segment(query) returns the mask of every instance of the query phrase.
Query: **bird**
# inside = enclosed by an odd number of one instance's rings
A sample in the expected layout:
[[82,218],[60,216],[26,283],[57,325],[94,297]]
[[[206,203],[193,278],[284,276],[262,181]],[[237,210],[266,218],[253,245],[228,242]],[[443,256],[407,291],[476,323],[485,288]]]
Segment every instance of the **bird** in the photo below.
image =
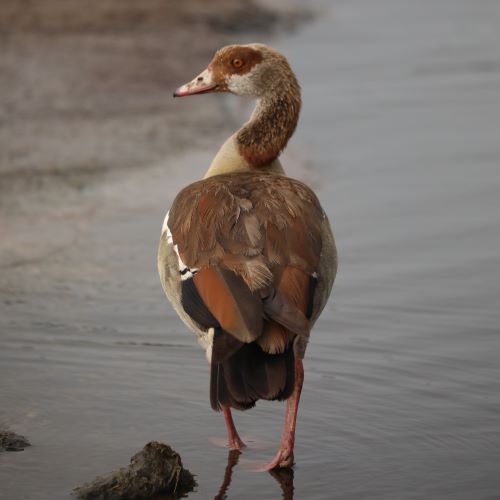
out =
[[231,409],[246,410],[253,407],[258,400],[286,401],[284,424],[279,448],[275,456],[263,466],[263,471],[291,467],[294,463],[294,446],[298,407],[304,378],[303,360],[312,327],[326,304],[332,289],[337,269],[337,252],[329,220],[314,192],[303,182],[286,176],[279,157],[296,128],[301,107],[301,90],[295,74],[284,55],[266,44],[227,45],[216,51],[207,68],[192,80],[176,89],[173,97],[226,92],[256,99],[256,104],[249,120],[223,143],[202,179],[192,183],[178,193],[164,219],[158,253],[158,270],[164,291],[181,320],[195,333],[206,354],[210,373],[209,393],[211,408],[224,414],[230,449],[241,451],[246,446],[236,429]]

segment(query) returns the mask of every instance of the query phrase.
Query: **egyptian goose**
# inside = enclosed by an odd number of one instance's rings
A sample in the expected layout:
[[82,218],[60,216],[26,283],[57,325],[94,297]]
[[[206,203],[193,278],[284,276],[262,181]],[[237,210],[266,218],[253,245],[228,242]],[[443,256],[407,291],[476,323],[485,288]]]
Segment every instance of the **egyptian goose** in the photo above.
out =
[[287,401],[281,445],[275,457],[264,466],[264,470],[292,466],[297,413],[303,380],[303,359],[311,328],[327,302],[336,273],[337,261],[335,244],[327,217],[314,193],[303,183],[285,176],[278,157],[296,128],[301,104],[300,87],[285,57],[274,49],[262,44],[227,46],[217,51],[207,68],[190,82],[178,88],[173,96],[186,96],[211,92],[229,92],[258,99],[250,119],[222,145],[202,180],[189,185],[177,195],[163,224],[158,257],[159,274],[165,293],[180,317],[197,335],[210,365],[210,402],[214,410],[224,412],[230,448],[240,450],[244,445],[234,425],[230,408],[245,410],[254,406],[258,399]]

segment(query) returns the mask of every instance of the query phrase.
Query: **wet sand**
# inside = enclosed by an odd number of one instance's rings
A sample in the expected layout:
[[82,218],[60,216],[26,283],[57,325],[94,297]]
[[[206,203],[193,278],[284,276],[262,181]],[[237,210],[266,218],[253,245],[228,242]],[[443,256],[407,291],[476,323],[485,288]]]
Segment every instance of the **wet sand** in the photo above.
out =
[[[314,186],[332,221],[339,246],[340,266],[334,296],[313,332],[305,363],[306,376],[299,418],[293,495],[290,475],[282,479],[287,498],[306,499],[416,498],[494,499],[500,490],[500,370],[498,360],[500,349],[500,168],[500,35],[496,26],[500,7],[489,1],[393,2],[389,0],[348,2],[315,3],[322,15],[296,34],[272,40],[289,57],[303,86],[304,108],[298,131],[284,159],[290,173]],[[228,451],[214,446],[210,437],[224,437],[223,418],[209,409],[208,376],[203,353],[163,298],[156,272],[156,246],[164,215],[178,188],[201,176],[230,125],[242,120],[248,105],[228,96],[208,96],[174,101],[178,125],[189,130],[185,143],[203,138],[188,150],[176,148],[142,168],[115,169],[80,187],[58,186],[58,202],[45,190],[27,190],[2,212],[9,240],[3,240],[0,288],[0,425],[27,436],[34,446],[20,453],[0,454],[0,498],[66,499],[72,486],[124,464],[128,457],[152,439],[167,442],[181,454],[185,466],[196,474],[199,487],[189,498],[214,498],[227,477]],[[283,491],[275,477],[250,471],[254,462],[273,455],[280,435],[283,404],[261,403],[252,411],[236,415],[236,424],[250,445],[234,467],[227,498],[281,498]],[[215,111],[225,118],[214,126],[209,117]],[[203,110],[187,125],[183,120],[203,105]]]

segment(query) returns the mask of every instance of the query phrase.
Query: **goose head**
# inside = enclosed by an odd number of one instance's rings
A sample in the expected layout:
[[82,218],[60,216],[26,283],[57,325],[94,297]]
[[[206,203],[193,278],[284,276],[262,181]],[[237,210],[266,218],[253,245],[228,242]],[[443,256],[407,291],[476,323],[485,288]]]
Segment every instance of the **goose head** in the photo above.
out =
[[206,69],[189,82],[179,87],[174,93],[174,97],[178,97],[215,92],[230,92],[237,95],[258,98],[265,97],[270,94],[277,94],[289,92],[299,92],[297,80],[286,58],[276,50],[264,44],[253,43],[245,45],[229,45],[218,50]]

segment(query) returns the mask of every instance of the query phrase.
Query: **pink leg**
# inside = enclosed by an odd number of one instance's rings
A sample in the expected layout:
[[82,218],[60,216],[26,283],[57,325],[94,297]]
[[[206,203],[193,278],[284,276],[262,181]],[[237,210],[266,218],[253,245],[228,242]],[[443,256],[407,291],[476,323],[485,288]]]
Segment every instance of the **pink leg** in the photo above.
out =
[[298,409],[299,402],[304,378],[304,372],[302,360],[295,360],[295,382],[292,394],[287,401],[285,417],[283,430],[280,447],[273,460],[264,466],[261,470],[271,470],[277,468],[291,467],[294,462],[294,457],[293,453],[295,437],[295,433]]
[[246,446],[239,436],[235,427],[230,408],[224,406],[222,407],[227,429],[228,435],[228,446],[230,450],[240,450]]

